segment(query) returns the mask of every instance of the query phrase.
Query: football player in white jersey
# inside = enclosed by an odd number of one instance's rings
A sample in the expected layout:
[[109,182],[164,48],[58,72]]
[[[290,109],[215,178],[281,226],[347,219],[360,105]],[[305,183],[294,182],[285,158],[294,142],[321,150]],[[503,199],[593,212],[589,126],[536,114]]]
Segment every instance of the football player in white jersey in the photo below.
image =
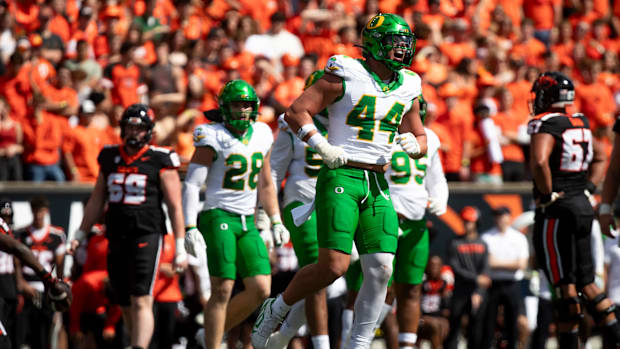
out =
[[429,255],[429,234],[424,216],[426,209],[432,214],[439,216],[446,212],[448,197],[448,187],[438,152],[440,145],[439,137],[431,130],[425,127],[427,137],[428,151],[424,157],[413,160],[399,147],[393,151],[391,165],[386,175],[389,183],[395,210],[399,216],[399,226],[402,233],[399,237],[393,276],[397,303],[397,317],[399,328],[399,348],[404,349],[412,349],[417,340],[417,333],[421,312],[420,307],[421,287]]
[[[286,176],[286,182],[283,195],[283,220],[286,227],[291,233],[291,238],[298,261],[300,267],[317,262],[318,252],[317,228],[316,213],[312,213],[309,219],[299,226],[294,225],[292,209],[312,202],[315,195],[316,180],[323,161],[315,150],[296,136],[290,129],[284,119],[284,114],[279,117],[280,131],[275,142],[271,158],[272,175],[278,189]],[[324,288],[306,297],[305,302],[298,302],[288,314],[279,331],[272,334],[267,343],[267,349],[284,349],[295,335],[300,327],[304,324],[307,316],[313,347],[317,349],[329,349],[326,292]],[[313,117],[313,121],[319,131],[325,136],[327,132],[327,113],[325,110]],[[312,73],[306,81],[305,89],[312,85],[325,74],[321,69]]]
[[[199,235],[203,234],[206,245],[208,266],[211,277],[211,295],[205,308],[205,314],[210,318],[205,322],[205,343],[207,349],[219,348],[224,331],[234,327],[250,315],[270,293],[271,283],[269,258],[267,249],[255,226],[254,217],[258,190],[260,200],[271,219],[275,244],[288,242],[288,232],[282,223],[270,171],[269,156],[273,140],[271,129],[266,124],[255,121],[258,113],[259,100],[252,86],[242,80],[232,80],[224,86],[218,98],[219,109],[224,122],[199,125],[194,132],[194,144],[196,148],[189,165],[183,188],[183,204],[187,235],[186,242],[189,252],[198,255],[203,243]],[[245,290],[230,298],[237,274],[243,279]],[[206,183],[206,198],[203,210],[198,214],[199,194],[202,183]]]
[[[325,287],[344,274],[348,268],[353,241],[358,249],[365,278],[355,305],[356,314],[350,344],[351,348],[368,348],[373,337],[373,329],[386,294],[386,287],[392,271],[392,263],[398,240],[398,218],[391,201],[384,173],[389,164],[392,146],[398,142],[411,157],[420,158],[426,153],[426,136],[419,114],[418,97],[421,93],[421,81],[418,75],[404,68],[411,63],[414,52],[415,37],[402,17],[391,14],[379,14],[371,19],[362,31],[364,61],[338,55],[330,58],[325,68],[325,75],[305,91],[286,111],[285,119],[297,136],[316,150],[325,164],[319,172],[315,196],[319,250],[317,263],[308,265],[299,271],[281,296],[264,302],[252,333],[252,343],[256,349],[263,349],[270,335],[281,322],[292,305],[309,295]],[[313,123],[312,117],[325,108],[329,111],[328,141]]]
[[[425,216],[426,211],[438,216],[446,213],[448,197],[448,187],[438,152],[440,145],[439,137],[431,130],[425,127],[427,137],[428,151],[424,157],[413,160],[398,146],[394,147],[391,160],[391,165],[386,174],[389,184],[395,210],[398,214],[400,232],[393,278],[397,302],[397,316],[399,327],[399,347],[411,349],[417,341],[417,332],[420,316],[420,304],[421,286],[429,255],[429,239]],[[350,292],[357,292],[362,282],[362,277],[359,267],[347,270],[347,286]],[[391,308],[390,304],[384,304],[377,326],[379,326]],[[350,324],[344,322],[345,320],[352,321],[352,314],[343,316],[343,328],[351,328]],[[420,114],[424,117],[423,97],[420,95],[421,110]],[[343,334],[343,338],[347,339],[349,334]]]

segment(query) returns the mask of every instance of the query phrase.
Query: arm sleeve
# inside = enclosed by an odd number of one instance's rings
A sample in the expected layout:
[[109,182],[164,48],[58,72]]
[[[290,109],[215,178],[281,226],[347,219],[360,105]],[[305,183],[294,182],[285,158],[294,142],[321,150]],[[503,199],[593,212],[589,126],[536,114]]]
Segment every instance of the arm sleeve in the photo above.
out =
[[449,191],[447,181],[445,177],[440,158],[438,152],[434,152],[431,158],[430,163],[430,167],[428,170],[428,174],[425,185],[430,197],[441,202],[442,206],[447,206],[449,195]]
[[285,177],[289,166],[293,158],[294,153],[293,148],[294,140],[290,132],[281,129],[276,139],[272,149],[270,162],[271,168],[271,172],[276,188],[276,193],[281,188],[281,184]]
[[200,209],[200,202],[199,197],[202,184],[206,181],[208,174],[208,167],[194,163],[190,163],[187,172],[183,185],[182,192],[182,199],[183,213],[186,227],[191,226],[197,226],[197,216]]
[[485,139],[487,144],[487,149],[489,156],[489,160],[493,163],[499,163],[503,162],[503,156],[501,148],[499,141],[499,135],[497,127],[491,118],[487,118],[482,120],[480,124],[480,128]]

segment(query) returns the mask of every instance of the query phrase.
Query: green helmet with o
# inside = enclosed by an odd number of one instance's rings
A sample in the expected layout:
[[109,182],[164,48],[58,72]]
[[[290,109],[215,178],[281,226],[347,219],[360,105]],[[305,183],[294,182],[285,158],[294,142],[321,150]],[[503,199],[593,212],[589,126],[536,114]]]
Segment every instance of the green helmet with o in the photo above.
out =
[[[244,131],[248,129],[252,123],[257,119],[260,102],[253,87],[248,83],[243,80],[232,80],[225,84],[218,97],[218,104],[225,123],[240,131]],[[239,115],[233,115],[233,111],[231,109],[231,104],[234,102],[252,102],[252,109],[249,120],[239,119]]]
[[[389,68],[395,71],[407,66],[411,65],[415,49],[416,39],[411,29],[405,20],[400,16],[393,14],[382,14],[380,13],[370,19],[362,31],[362,47],[364,54],[384,63]],[[404,54],[402,60],[396,60],[389,58],[390,51],[396,47],[402,48]]]

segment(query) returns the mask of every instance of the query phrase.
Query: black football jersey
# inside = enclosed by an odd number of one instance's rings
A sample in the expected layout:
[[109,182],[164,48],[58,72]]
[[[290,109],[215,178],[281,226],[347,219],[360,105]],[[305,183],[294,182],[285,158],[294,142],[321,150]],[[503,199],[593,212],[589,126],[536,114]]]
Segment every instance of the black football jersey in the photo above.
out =
[[[549,158],[549,162],[552,178],[552,191],[557,192],[563,192],[568,195],[575,194],[582,194],[587,184],[589,166],[593,158],[592,134],[587,118],[581,113],[570,115],[558,113],[540,114],[528,123],[528,133],[532,135],[543,133],[551,134],[555,140],[554,146]],[[535,186],[533,196],[538,197],[540,193]]]
[[[29,248],[42,266],[47,270],[52,270],[55,263],[55,257],[64,254],[66,250],[65,245],[66,237],[63,229],[59,227],[48,225],[42,234],[35,234],[35,229],[32,225],[26,228],[15,232],[16,237],[25,245]],[[32,269],[27,266],[23,266],[23,274],[25,280],[31,282],[40,281],[40,279]]]
[[108,207],[106,215],[106,229],[108,236],[116,234],[134,234],[165,233],[165,215],[162,207],[163,193],[160,186],[160,171],[167,169],[176,169],[181,165],[177,154],[170,149],[153,146],[146,146],[133,156],[126,154],[122,146],[117,145],[105,147],[99,154],[98,161],[106,183]]

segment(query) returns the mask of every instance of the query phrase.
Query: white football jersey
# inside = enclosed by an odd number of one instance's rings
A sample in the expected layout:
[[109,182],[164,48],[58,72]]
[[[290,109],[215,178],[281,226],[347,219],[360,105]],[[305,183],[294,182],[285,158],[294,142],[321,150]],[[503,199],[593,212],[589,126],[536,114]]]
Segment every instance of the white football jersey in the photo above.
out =
[[431,130],[425,127],[428,150],[425,156],[415,160],[409,157],[399,145],[395,146],[392,153],[391,164],[386,174],[394,207],[397,212],[410,220],[419,220],[423,218],[430,197],[447,202],[448,198],[448,189],[438,152],[440,145],[439,137]]
[[[296,136],[283,119],[283,114],[278,119],[280,126],[280,131],[274,145],[270,160],[272,176],[277,187],[279,189],[288,171],[288,177],[284,189],[284,206],[294,201],[300,201],[305,204],[314,201],[316,182],[317,177],[322,164],[322,160],[319,154],[311,147]],[[323,120],[315,120],[315,124],[319,130],[325,129],[325,122],[320,122]]]
[[259,173],[263,165],[263,160],[272,146],[273,136],[270,127],[260,122],[255,122],[242,139],[236,137],[221,123],[204,124],[197,127],[194,131],[194,146],[199,147],[211,147],[215,153],[215,158],[208,170],[206,196],[204,210],[218,208],[241,215],[249,215],[254,214],[257,200],[257,189]]
[[386,84],[380,80],[378,76],[367,68],[365,61],[337,54],[329,59],[325,68],[325,72],[343,78],[343,95],[327,108],[329,113],[329,125],[328,130],[330,144],[342,147],[350,160],[372,164],[384,164],[388,162],[398,128],[404,114],[410,110],[413,101],[422,93],[420,77],[415,73],[406,69],[402,69],[397,73],[397,77],[393,82]]

